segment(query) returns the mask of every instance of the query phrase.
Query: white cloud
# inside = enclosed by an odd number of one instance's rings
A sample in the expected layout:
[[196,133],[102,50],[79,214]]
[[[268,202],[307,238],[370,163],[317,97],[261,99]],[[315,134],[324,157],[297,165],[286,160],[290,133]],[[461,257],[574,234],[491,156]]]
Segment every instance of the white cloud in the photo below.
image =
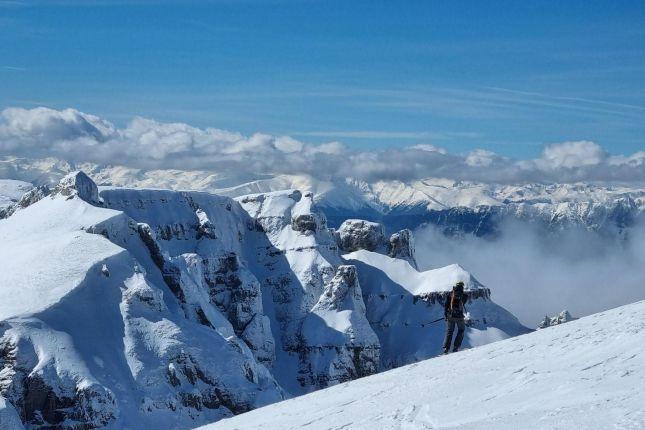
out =
[[429,144],[419,144],[415,145],[409,147],[412,149],[415,149],[422,150],[430,152],[436,152],[442,154],[447,154],[447,152],[445,149]]
[[538,162],[542,167],[551,169],[566,168],[573,168],[597,165],[607,158],[608,154],[603,148],[591,141],[574,141],[550,145],[545,148],[542,158]]
[[408,180],[429,177],[444,177],[449,179],[510,183],[541,181],[565,182],[580,181],[645,181],[645,152],[610,156],[601,146],[589,141],[567,142],[547,146],[540,158],[529,160],[512,160],[486,150],[475,150],[465,155],[452,154],[442,148],[427,144],[404,147],[399,149],[353,150],[336,141],[320,144],[307,143],[288,136],[275,136],[259,133],[250,136],[214,128],[201,129],[182,123],[166,123],[135,117],[125,128],[118,128],[101,118],[70,109],[60,111],[44,108],[30,109],[10,108],[0,112],[0,155],[20,156],[30,158],[56,157],[73,162],[91,162],[149,169],[207,170],[230,176],[250,179],[269,174],[291,174],[306,173],[321,178],[349,176],[369,180],[387,179]]
[[502,159],[501,157],[493,152],[487,150],[477,149],[471,152],[466,156],[465,162],[468,166],[475,167],[487,167],[491,165],[494,161]]

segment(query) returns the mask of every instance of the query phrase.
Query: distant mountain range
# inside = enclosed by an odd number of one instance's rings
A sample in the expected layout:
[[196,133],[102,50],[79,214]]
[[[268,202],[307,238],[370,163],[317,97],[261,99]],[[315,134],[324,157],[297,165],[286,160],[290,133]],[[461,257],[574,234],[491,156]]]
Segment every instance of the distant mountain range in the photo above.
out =
[[313,193],[315,205],[324,212],[331,227],[337,227],[347,218],[358,218],[381,222],[389,233],[405,228],[414,229],[425,224],[437,225],[446,235],[473,234],[480,236],[493,236],[498,233],[501,223],[510,219],[530,222],[534,226],[553,232],[571,227],[579,227],[608,235],[619,235],[642,218],[645,211],[645,187],[625,184],[545,184],[535,183],[511,185],[464,182],[434,178],[406,182],[395,180],[370,183],[350,178],[333,178],[321,179],[306,175],[277,175],[260,179],[223,176],[215,172],[170,170],[145,170],[119,166],[103,166],[89,163],[73,164],[55,159],[31,160],[16,158],[0,159],[0,178],[17,179],[36,184],[54,184],[68,172],[79,169],[87,172],[101,185],[206,191],[232,197],[253,193],[262,193],[290,189]]

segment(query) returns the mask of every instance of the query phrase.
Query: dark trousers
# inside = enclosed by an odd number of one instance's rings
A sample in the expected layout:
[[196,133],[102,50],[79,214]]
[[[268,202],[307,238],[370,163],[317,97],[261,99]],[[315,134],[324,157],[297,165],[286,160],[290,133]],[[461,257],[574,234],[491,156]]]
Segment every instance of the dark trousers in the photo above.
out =
[[457,351],[460,347],[465,333],[465,322],[463,318],[459,318],[447,317],[446,322],[446,334],[444,342],[444,350],[449,351],[452,340],[455,325],[457,325],[458,329],[456,337],[454,343],[453,351]]

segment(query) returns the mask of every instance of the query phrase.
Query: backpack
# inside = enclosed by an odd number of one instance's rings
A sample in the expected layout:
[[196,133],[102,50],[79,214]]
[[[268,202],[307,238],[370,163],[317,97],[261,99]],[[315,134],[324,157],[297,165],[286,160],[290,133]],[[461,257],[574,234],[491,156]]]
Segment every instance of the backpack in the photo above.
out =
[[448,306],[448,312],[450,317],[457,318],[464,318],[464,294],[456,291],[452,291],[448,298],[449,303]]

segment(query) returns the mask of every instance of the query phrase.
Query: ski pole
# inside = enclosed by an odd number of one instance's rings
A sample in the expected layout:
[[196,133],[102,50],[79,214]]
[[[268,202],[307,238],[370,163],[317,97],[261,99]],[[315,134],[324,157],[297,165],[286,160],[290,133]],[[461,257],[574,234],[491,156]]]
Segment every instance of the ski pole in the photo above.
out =
[[441,317],[441,318],[435,320],[428,323],[426,324],[432,324],[440,321],[445,319],[445,317]]

